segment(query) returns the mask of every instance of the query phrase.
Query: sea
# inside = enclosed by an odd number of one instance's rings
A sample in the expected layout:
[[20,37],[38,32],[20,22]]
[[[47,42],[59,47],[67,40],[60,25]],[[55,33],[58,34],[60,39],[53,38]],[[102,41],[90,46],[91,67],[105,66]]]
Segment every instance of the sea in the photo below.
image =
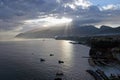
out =
[[[99,67],[96,67],[90,66],[90,65],[87,58],[83,58],[84,56],[89,57],[89,53],[90,47],[83,45],[77,44],[73,44],[69,43],[72,41],[61,40],[47,39],[38,39],[30,40],[26,39],[28,40],[22,40],[4,41],[0,41],[0,80],[53,80],[56,78],[60,78],[63,80],[94,80],[94,79],[90,74],[86,72],[86,70],[91,69],[95,69]],[[108,68],[104,67],[101,68],[109,72],[112,71]],[[59,60],[63,61],[65,63],[58,63]],[[63,73],[63,75],[55,75],[58,73]],[[115,71],[116,73],[116,70],[119,74],[120,72],[117,68]],[[41,58],[45,60],[46,61],[40,61]],[[51,57],[50,54],[53,54]]]

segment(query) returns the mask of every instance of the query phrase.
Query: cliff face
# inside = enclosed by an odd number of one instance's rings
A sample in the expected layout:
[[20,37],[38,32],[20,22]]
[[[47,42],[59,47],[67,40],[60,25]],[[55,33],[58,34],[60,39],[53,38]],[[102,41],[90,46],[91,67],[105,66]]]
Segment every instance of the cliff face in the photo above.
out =
[[97,62],[101,62],[99,63],[103,62],[110,63],[115,62],[119,63],[120,61],[120,38],[118,37],[110,37],[112,38],[108,37],[110,38],[104,37],[99,37],[91,39],[90,43],[91,41],[90,45],[91,43],[91,48],[89,53],[90,57],[96,60],[100,60]]
[[96,27],[91,25],[83,26],[76,26],[72,25],[74,26],[68,26],[70,27],[63,25],[61,26],[54,26],[46,28],[42,29],[44,28],[40,28],[36,30],[32,30],[24,33],[21,33],[15,36],[18,38],[54,38],[56,36],[82,36],[89,35],[93,35],[106,34],[104,35],[113,34],[119,34],[120,32],[120,27],[114,28],[112,28],[108,26],[101,26],[101,28],[96,28]]

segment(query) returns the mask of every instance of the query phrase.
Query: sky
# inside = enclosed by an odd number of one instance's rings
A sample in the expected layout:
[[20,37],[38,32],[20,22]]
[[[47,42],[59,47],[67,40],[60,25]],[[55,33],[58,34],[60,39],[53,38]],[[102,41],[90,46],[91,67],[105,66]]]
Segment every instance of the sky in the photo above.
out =
[[98,27],[101,25],[106,25],[114,27],[116,27],[120,25],[120,0],[0,0],[0,40],[7,39],[9,39],[13,37],[17,34],[37,28],[44,27],[52,25],[61,24],[71,22],[76,25],[94,25]]

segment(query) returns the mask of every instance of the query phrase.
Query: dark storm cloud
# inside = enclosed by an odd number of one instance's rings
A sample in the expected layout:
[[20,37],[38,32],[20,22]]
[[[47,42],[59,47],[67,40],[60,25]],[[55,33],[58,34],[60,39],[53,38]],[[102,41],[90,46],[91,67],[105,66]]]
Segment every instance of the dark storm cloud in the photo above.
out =
[[17,26],[21,24],[19,23],[23,20],[32,19],[36,18],[41,14],[39,13],[45,12],[46,14],[46,11],[48,15],[50,11],[54,10],[55,7],[53,7],[57,5],[54,3],[50,3],[52,4],[47,3],[43,0],[0,0],[0,22],[1,26],[0,24],[0,29],[7,30],[13,29],[17,27]]
[[[32,12],[33,11],[37,11],[40,9],[37,7],[41,7],[39,5],[45,4],[44,3],[44,1],[40,0],[33,0],[35,1],[31,0],[27,1],[29,0],[11,0],[13,1],[9,0],[1,0],[0,3],[1,3],[0,6],[0,18],[3,19],[7,19],[11,18],[15,16],[20,16],[27,15],[27,14]],[[34,14],[33,12],[32,14]]]

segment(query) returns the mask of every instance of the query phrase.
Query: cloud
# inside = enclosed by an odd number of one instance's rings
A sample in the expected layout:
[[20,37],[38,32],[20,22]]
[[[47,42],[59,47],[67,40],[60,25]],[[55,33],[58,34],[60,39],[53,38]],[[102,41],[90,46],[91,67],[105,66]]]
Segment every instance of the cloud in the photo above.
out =
[[120,4],[115,4],[117,5],[111,4],[104,6],[101,7],[101,10],[116,10],[120,9]]
[[[46,18],[50,17],[58,19],[62,19],[62,17],[66,17],[72,19],[74,24],[77,25],[83,25],[90,24],[94,25],[105,24],[118,24],[119,26],[120,16],[120,5],[116,3],[117,4],[111,4],[113,3],[104,6],[102,5],[97,6],[97,5],[92,3],[88,0],[10,0],[0,0],[0,33],[4,31],[4,34],[6,30],[7,34],[9,32],[16,32],[14,33],[20,32],[27,31],[31,29],[40,27],[44,24],[42,23],[46,23],[45,20],[44,21],[39,21],[39,25],[38,22],[35,20],[47,19]],[[32,22],[31,25],[26,25],[28,24],[24,22],[30,20],[34,20],[37,22]]]
[[[69,17],[76,21],[80,21],[81,24],[86,24],[88,22],[90,24],[101,22],[102,20],[105,21],[108,17],[113,18],[115,17],[113,16],[118,16],[120,15],[119,12],[120,10],[118,10],[120,6],[118,5],[114,5],[112,4],[104,6],[96,6],[93,4],[88,0],[33,0],[12,0],[14,1],[7,0],[3,0],[1,1],[0,2],[0,19],[3,21],[0,21],[1,24],[0,27],[5,30],[11,30],[19,26],[19,25],[23,26],[23,29],[26,29],[24,25],[24,21],[27,20],[44,18],[49,17],[55,17],[59,18],[64,17]],[[110,10],[114,10],[114,12],[112,11]],[[26,27],[29,28],[29,27],[30,26]]]
[[74,0],[64,3],[64,7],[70,7],[72,9],[76,9],[78,7],[82,7],[80,8],[85,9],[92,5],[92,3],[90,1],[86,0]]
[[92,3],[87,0],[75,0],[75,3],[73,3],[77,6],[83,6],[81,7],[86,8],[90,6],[91,6]]

